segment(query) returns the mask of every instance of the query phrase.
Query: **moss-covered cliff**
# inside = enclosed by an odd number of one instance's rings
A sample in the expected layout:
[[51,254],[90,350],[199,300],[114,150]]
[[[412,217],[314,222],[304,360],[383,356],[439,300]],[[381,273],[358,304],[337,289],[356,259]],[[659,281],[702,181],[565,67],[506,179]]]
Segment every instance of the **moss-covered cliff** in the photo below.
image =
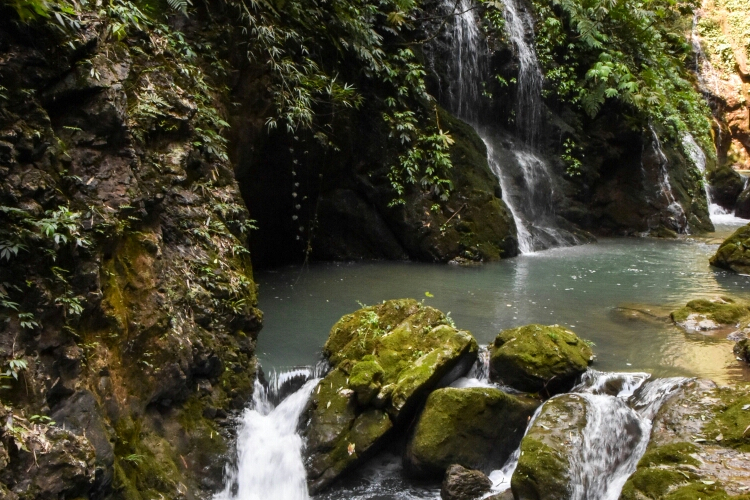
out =
[[179,32],[125,1],[54,12],[53,19],[19,23],[14,10],[3,7],[0,25],[0,82],[0,184],[0,364],[13,372],[1,394],[5,426],[0,433],[5,458],[0,463],[0,488],[7,498],[199,498],[221,480],[223,454],[228,447],[227,411],[243,407],[251,394],[255,371],[254,342],[261,325],[249,256],[245,246],[250,221],[234,179],[222,136],[224,105],[228,100],[221,64],[210,47],[224,35],[217,26],[204,31],[189,23]]

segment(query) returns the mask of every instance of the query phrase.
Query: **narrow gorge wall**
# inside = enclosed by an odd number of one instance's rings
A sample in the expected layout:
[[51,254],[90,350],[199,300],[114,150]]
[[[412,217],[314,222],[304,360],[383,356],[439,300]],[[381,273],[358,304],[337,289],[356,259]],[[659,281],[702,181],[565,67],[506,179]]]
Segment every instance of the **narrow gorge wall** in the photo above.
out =
[[200,498],[221,486],[224,453],[229,439],[228,412],[244,407],[250,396],[256,368],[253,345],[261,324],[246,239],[250,223],[220,137],[225,93],[212,51],[195,54],[191,46],[221,42],[222,30],[197,31],[187,24],[180,37],[168,26],[151,21],[130,4],[112,4],[99,11],[85,11],[64,20],[78,23],[77,29],[61,30],[43,22],[17,23],[14,12],[3,7],[0,25],[0,249],[0,363],[17,374],[4,380],[0,450],[0,496],[11,499],[90,498]]

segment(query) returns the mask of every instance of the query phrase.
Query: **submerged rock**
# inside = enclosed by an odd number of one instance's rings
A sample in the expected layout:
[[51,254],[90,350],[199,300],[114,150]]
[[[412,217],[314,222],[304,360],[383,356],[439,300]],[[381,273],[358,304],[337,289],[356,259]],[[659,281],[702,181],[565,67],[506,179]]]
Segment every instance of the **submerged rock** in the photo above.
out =
[[750,317],[750,306],[728,297],[720,297],[711,300],[703,299],[692,300],[684,307],[672,312],[670,316],[674,323],[688,332],[704,332],[724,330],[736,330],[742,321]]
[[711,265],[724,269],[730,270],[740,274],[750,274],[750,225],[739,228],[721,244],[715,255],[711,257],[709,261]]
[[515,388],[527,392],[535,392],[544,391],[550,394],[570,389],[578,376],[584,372],[593,360],[593,354],[588,344],[571,331],[557,325],[549,326],[533,324],[500,332],[491,347],[491,378],[510,385]]
[[460,465],[451,465],[446,472],[441,489],[441,500],[473,500],[482,497],[485,493],[489,492],[492,486],[492,481],[485,474],[480,471],[465,468]]
[[432,389],[453,381],[467,371],[477,358],[478,345],[470,333],[456,329],[449,318],[439,311],[411,299],[402,299],[364,308],[340,319],[332,329],[323,351],[334,368],[318,385],[303,416],[306,445],[304,455],[310,490],[316,492],[326,487],[344,471],[370,456],[389,432],[413,415]]
[[524,433],[529,419],[540,404],[536,400],[514,396],[494,388],[479,387],[473,388],[448,388],[435,390],[429,397],[407,446],[404,464],[411,473],[421,476],[439,476],[452,464],[489,471],[502,465],[518,446]]

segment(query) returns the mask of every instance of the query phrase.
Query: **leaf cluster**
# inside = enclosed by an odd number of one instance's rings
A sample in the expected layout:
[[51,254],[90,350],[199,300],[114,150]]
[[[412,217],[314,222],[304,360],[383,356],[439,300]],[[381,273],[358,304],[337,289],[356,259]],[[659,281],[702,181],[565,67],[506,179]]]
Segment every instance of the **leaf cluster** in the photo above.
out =
[[616,102],[630,110],[632,121],[638,128],[654,122],[661,124],[676,138],[682,133],[691,132],[707,147],[710,143],[710,111],[693,84],[685,63],[692,57],[692,50],[683,33],[696,6],[689,0],[532,0],[539,20],[536,37],[538,53],[548,84],[544,96],[573,106],[590,117],[596,117],[607,102]]

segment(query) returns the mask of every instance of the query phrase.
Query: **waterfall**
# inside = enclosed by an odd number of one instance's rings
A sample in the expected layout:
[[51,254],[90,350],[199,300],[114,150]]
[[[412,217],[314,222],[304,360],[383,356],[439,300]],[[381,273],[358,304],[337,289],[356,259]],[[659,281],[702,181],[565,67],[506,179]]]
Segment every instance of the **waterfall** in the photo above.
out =
[[[570,457],[571,500],[617,500],[627,479],[635,470],[648,445],[653,419],[664,402],[689,379],[682,378],[650,379],[650,375],[645,373],[607,373],[589,369],[572,392],[586,400],[586,424],[579,437],[582,441],[572,448]],[[508,460],[504,466],[490,474],[493,484],[493,494],[507,490],[510,486],[510,480],[520,457],[520,447]],[[531,428],[544,406],[537,410],[528,425],[526,432]]]
[[518,0],[503,0],[503,8],[508,34],[519,62],[519,73],[517,79],[516,123],[518,131],[525,142],[533,148],[537,138],[542,109],[541,93],[543,81],[543,77],[534,46],[527,41],[527,36],[534,33],[533,19],[527,10],[519,7]]
[[444,0],[444,8],[451,13],[456,7],[457,11],[453,24],[451,35],[453,54],[449,67],[449,99],[453,112],[462,119],[472,124],[476,123],[478,116],[478,105],[481,94],[482,77],[485,72],[482,64],[484,52],[480,43],[481,35],[473,7],[473,0],[461,0],[457,3],[453,0]]
[[682,135],[682,142],[683,148],[701,174],[703,190],[705,194],[709,210],[710,219],[714,224],[737,225],[743,225],[747,223],[747,219],[742,219],[729,212],[718,204],[713,202],[706,177],[706,156],[702,149],[696,142],[693,136],[689,132]]
[[[675,200],[668,170],[669,161],[664,152],[659,138],[653,126],[649,124],[649,129],[652,136],[651,146],[654,153],[658,160],[659,168],[657,181],[658,185],[657,197],[663,198],[667,204],[667,210],[671,217],[674,229],[678,232],[683,232],[687,227],[687,219],[683,207]],[[647,179],[643,159],[641,165],[644,176],[644,180]]]
[[[313,378],[308,380],[295,392],[284,399],[278,406],[274,406],[269,397],[269,391],[273,396],[273,387],[269,390],[256,380],[252,406],[244,411],[237,437],[237,455],[236,466],[227,468],[225,489],[214,496],[212,500],[264,500],[268,499],[305,500],[309,499],[306,481],[306,475],[301,453],[303,442],[301,437],[296,433],[299,418],[306,405],[310,395],[318,382],[319,378]],[[276,388],[281,387],[284,381],[300,376],[299,371],[276,377]],[[313,374],[314,369],[308,371]]]
[[443,0],[443,8],[448,14],[455,12],[450,38],[451,55],[448,70],[450,81],[448,91],[448,106],[453,113],[473,126],[487,148],[489,166],[498,179],[505,202],[515,222],[520,252],[527,253],[561,245],[573,245],[581,242],[574,234],[558,227],[553,201],[555,183],[545,159],[535,152],[535,148],[543,107],[541,96],[543,77],[533,44],[533,20],[530,13],[516,0],[502,0],[508,36],[519,63],[519,73],[517,78],[516,133],[520,140],[482,126],[479,122],[479,110],[482,106],[481,97],[482,83],[487,76],[485,65],[487,51],[475,12],[473,0]]

